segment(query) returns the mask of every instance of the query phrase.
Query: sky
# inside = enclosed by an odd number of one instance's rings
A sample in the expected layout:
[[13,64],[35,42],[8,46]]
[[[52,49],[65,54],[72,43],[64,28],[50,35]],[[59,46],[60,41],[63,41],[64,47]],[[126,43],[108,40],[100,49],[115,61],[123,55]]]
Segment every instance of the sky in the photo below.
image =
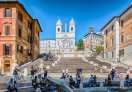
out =
[[33,17],[38,19],[41,25],[43,31],[40,35],[40,39],[55,39],[55,36],[56,28],[55,28],[57,20],[60,19],[62,20],[63,24],[67,23],[68,25],[71,18],[74,18],[76,25],[76,41],[77,41],[82,38],[86,33],[87,35],[88,29],[90,26],[94,27],[95,32],[99,32],[102,27],[114,16],[119,15],[131,4],[132,4],[132,0],[19,0],[24,6],[26,9]]

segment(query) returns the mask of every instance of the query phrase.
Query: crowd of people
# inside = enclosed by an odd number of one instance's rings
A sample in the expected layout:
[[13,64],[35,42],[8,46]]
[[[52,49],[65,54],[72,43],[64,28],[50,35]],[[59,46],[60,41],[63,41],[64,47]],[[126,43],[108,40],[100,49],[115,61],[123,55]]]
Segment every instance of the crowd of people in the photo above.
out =
[[7,90],[8,88],[8,92],[15,92],[13,91],[17,92],[18,91],[17,82],[15,79],[11,78],[8,83]]
[[[48,70],[44,70],[44,72],[41,77],[40,75],[38,76],[36,76],[37,72],[37,70],[32,67],[31,69],[31,73],[32,85],[34,88],[38,88],[41,84],[41,88],[43,84],[44,87],[46,83],[47,85],[47,80],[46,82],[48,72],[46,71]],[[16,67],[13,72],[12,76],[9,81],[7,85],[7,88],[8,92],[15,92],[13,91],[17,92],[18,86],[18,80],[20,80],[19,75],[19,69]]]
[[131,85],[132,87],[132,81],[129,77],[129,74],[126,74],[126,76],[124,80],[123,81],[120,77],[122,76],[119,76],[119,75],[116,70],[117,69],[112,69],[110,73],[108,75],[107,79],[105,79],[105,81],[104,85],[107,86],[116,86],[114,85],[120,86],[121,85],[126,86]]
[[[97,79],[96,75],[92,75],[88,78],[88,82],[85,78],[85,82],[82,77],[82,71],[81,73],[79,72],[76,73],[76,77],[74,78],[70,75],[67,73],[63,72],[61,78],[62,79],[67,80],[68,78],[69,83],[69,87],[72,88],[80,88],[81,83],[83,87],[97,87],[101,86],[101,82],[103,85],[104,86],[122,86],[120,85],[127,86],[132,86],[132,79],[129,78],[129,74],[126,75],[125,80],[121,79],[119,75],[116,70],[117,69],[112,69],[108,75],[108,76],[103,82],[99,81],[97,81]],[[121,84],[121,81],[123,81],[123,84]]]
[[10,79],[7,86],[8,92],[15,92],[13,91],[17,92],[18,90],[17,79],[18,81],[18,71],[19,71],[16,67],[13,72],[13,75]]
[[[36,76],[37,72],[32,66],[31,70],[31,73],[32,85],[35,90],[39,89],[38,88],[42,91],[43,89],[43,92],[46,92],[46,90],[51,90],[51,85],[48,83],[51,83],[47,80],[48,72],[45,68],[43,74],[37,75]],[[69,86],[69,87],[73,89],[76,88],[80,88],[81,83],[83,86],[83,81],[84,81],[82,77],[82,71],[80,68],[78,71],[77,69],[76,76],[74,79],[73,76],[68,74],[68,72],[63,72],[62,75],[60,79],[67,80],[68,80]],[[18,86],[17,88],[18,72],[19,71],[16,67],[13,72],[13,76],[10,80],[8,84],[8,88],[7,86],[8,92],[13,92],[15,90],[17,92]],[[105,79],[104,83],[105,85],[103,86],[112,86],[112,82],[115,81],[117,81],[118,78],[119,80],[119,76],[116,70],[114,69],[112,69],[108,75],[109,76]],[[98,86],[97,82],[97,78],[96,75],[91,75],[87,82],[88,87],[96,87]],[[126,86],[130,86],[131,85],[132,87],[132,81],[129,77],[129,74],[127,74],[125,78],[125,82],[124,82]],[[119,86],[120,84],[119,82]],[[55,86],[54,87],[55,89]],[[120,82],[120,80],[119,81]]]
[[61,79],[66,80],[68,80],[69,84],[69,87],[73,89],[74,88],[80,88],[80,86],[82,79],[82,74],[81,76],[82,72],[78,70],[77,71],[75,80],[72,76],[72,75],[67,74],[69,73],[63,72],[61,78]]
[[91,75],[88,82],[89,82],[89,85],[90,87],[97,86],[97,80],[96,75]]
[[35,76],[33,80],[32,78],[32,85],[34,89],[35,90],[39,89],[38,88],[42,90],[40,91],[45,90],[46,90],[46,89],[48,86],[48,82],[46,78],[44,77],[39,76]]
[[35,91],[38,92],[48,92],[55,91],[56,90],[56,86],[53,82],[51,85],[51,81],[50,83],[47,76],[47,74],[48,73],[46,69],[45,72],[42,74],[36,76],[36,74],[32,80],[32,85]]
[[[116,70],[114,69],[112,69],[110,73],[108,75],[107,79],[105,79],[105,85],[107,86],[111,86],[112,85],[112,81],[119,81],[120,83],[120,78]],[[119,85],[121,84],[119,83],[118,83]]]

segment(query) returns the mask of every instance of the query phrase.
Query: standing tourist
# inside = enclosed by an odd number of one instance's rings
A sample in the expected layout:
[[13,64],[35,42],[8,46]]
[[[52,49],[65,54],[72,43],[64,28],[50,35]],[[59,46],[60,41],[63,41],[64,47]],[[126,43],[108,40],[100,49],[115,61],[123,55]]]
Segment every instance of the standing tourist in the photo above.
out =
[[18,75],[18,71],[16,67],[15,68],[13,72],[13,76],[15,81],[17,81]]
[[81,78],[80,74],[78,73],[77,72],[76,77],[77,87],[80,88]]
[[44,78],[47,78],[48,74],[48,71],[46,69],[44,72]]

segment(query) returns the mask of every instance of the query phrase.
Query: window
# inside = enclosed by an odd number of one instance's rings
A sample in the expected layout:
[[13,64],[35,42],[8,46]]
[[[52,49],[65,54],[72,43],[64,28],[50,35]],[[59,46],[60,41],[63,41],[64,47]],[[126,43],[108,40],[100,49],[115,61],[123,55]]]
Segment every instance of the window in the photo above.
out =
[[71,27],[71,31],[73,31],[73,27]]
[[23,17],[22,13],[18,11],[17,17],[22,23],[23,21]]
[[18,37],[22,37],[22,27],[20,25],[18,28]]
[[109,28],[107,32],[109,32],[107,33],[111,32],[111,28]]
[[17,51],[18,53],[20,49],[20,45],[17,45]]
[[21,46],[20,51],[22,54],[23,52],[23,46]]
[[4,27],[6,28],[4,28],[5,30],[4,29],[5,35],[10,35],[10,25],[5,25]]
[[112,25],[111,29],[113,32],[114,28],[114,25]]
[[123,19],[122,21],[121,19],[121,27],[123,27],[124,23]]
[[12,9],[10,8],[5,8],[5,12],[4,16],[7,17],[12,17]]
[[23,53],[23,46],[17,45],[17,52]]
[[3,54],[6,55],[11,55],[11,44],[4,44],[3,47]]
[[112,50],[112,59],[114,56],[114,52]]
[[106,48],[108,48],[108,45],[106,40]]
[[124,49],[120,50],[119,51],[119,55],[120,57],[124,56]]
[[125,42],[124,41],[124,37],[125,36],[121,35],[121,43]]
[[56,29],[59,31],[57,32],[60,32],[60,28]]
[[108,31],[107,29],[105,33],[106,35],[107,37]]
[[114,44],[114,38],[112,36],[111,42],[111,46],[115,45]]
[[31,32],[32,30],[32,24],[29,20],[28,23],[28,27],[30,30]]

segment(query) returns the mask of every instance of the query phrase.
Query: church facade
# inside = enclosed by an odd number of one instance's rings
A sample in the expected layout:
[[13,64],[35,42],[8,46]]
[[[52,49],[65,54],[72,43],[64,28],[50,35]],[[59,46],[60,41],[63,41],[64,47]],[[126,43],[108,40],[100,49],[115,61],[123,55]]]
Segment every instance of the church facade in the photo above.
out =
[[[71,19],[69,23],[68,22],[68,26],[65,22],[64,25],[60,19],[56,22],[56,37],[57,38],[53,39],[52,40],[52,43],[50,43],[51,42],[51,40],[51,39],[48,39],[42,40],[40,42],[40,52],[42,53],[53,52],[52,48],[49,47],[55,47],[54,50],[55,53],[59,53],[64,54],[69,53],[73,53],[75,49],[75,23],[74,19]],[[44,43],[48,43],[49,44],[44,44]]]
[[64,26],[61,21],[62,20],[58,20],[56,24],[56,49],[60,51],[62,53],[66,53],[73,52],[75,48],[75,24],[74,19],[71,19],[71,20],[68,27],[67,27],[66,23]]

